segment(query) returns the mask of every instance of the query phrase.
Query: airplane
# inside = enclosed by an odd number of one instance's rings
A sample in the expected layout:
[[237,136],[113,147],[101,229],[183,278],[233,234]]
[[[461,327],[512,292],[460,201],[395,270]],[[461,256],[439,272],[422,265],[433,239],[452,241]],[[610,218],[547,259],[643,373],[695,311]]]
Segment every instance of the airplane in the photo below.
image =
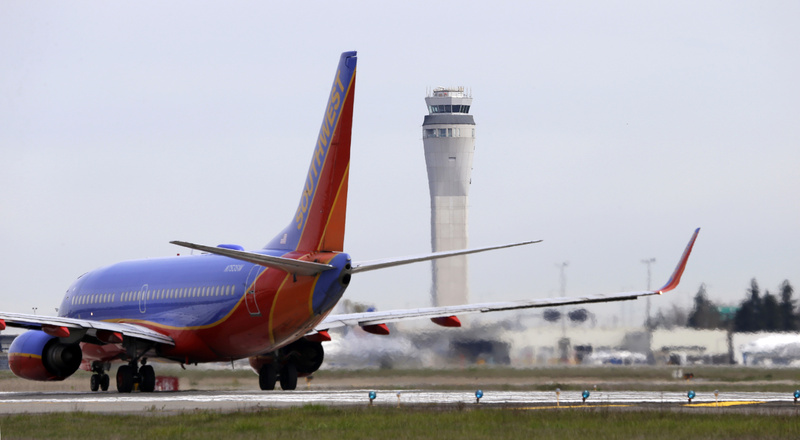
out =
[[357,57],[357,52],[344,52],[340,56],[298,205],[287,226],[261,249],[247,251],[240,245],[223,244],[215,247],[180,241],[171,243],[203,252],[199,254],[121,262],[91,271],[79,277],[66,291],[56,317],[0,312],[0,331],[8,326],[29,329],[14,340],[9,350],[9,365],[14,374],[27,380],[62,381],[81,368],[91,372],[90,390],[109,390],[111,363],[121,363],[116,372],[116,390],[121,393],[155,391],[155,373],[149,359],[167,360],[185,365],[248,359],[262,390],[274,390],[278,381],[283,390],[295,390],[298,377],[308,376],[320,368],[324,357],[323,342],[331,339],[328,329],[356,325],[373,334],[388,334],[387,323],[410,319],[428,318],[440,326],[455,327],[462,325],[456,315],[561,305],[624,300],[667,292],[678,285],[699,230],[695,231],[668,283],[658,290],[575,297],[331,315],[355,274],[412,263],[538,243],[534,241],[356,263],[344,250],[344,242]]

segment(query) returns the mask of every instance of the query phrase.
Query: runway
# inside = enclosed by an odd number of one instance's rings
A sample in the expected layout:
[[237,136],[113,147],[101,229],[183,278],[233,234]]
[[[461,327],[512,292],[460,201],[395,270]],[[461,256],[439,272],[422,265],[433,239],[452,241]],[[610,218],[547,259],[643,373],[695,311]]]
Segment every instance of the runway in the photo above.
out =
[[[184,412],[197,410],[230,411],[293,407],[311,404],[330,406],[346,406],[369,405],[369,390],[284,391],[190,391],[120,394],[113,392],[0,392],[0,414],[68,412],[79,411],[98,413]],[[485,391],[479,406],[529,410],[575,407],[639,408],[650,409],[713,408],[717,410],[734,408],[760,410],[799,411],[800,407],[793,404],[792,393],[767,393],[741,392],[721,393],[718,402],[712,393],[698,393],[690,406],[685,393],[669,392],[592,392],[584,405],[580,391],[562,391],[558,397],[554,391]],[[475,392],[452,391],[403,390],[399,391],[377,391],[373,404],[380,406],[415,406],[424,407],[476,405]]]

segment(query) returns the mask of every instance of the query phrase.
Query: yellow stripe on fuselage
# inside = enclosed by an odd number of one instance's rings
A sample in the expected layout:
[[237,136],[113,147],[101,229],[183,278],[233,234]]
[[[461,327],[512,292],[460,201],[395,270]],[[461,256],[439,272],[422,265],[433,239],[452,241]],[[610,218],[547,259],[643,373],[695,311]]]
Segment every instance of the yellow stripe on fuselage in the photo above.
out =
[[157,323],[152,321],[135,319],[111,319],[103,320],[103,322],[122,323],[148,324],[155,327],[172,330],[199,330],[211,328],[219,325],[228,320],[231,316],[240,306],[245,297],[243,295],[236,304],[227,314],[214,323],[200,326],[196,326],[180,327]]
[[18,353],[10,353],[8,354],[9,358],[14,357],[21,357],[35,359],[41,359],[41,355],[37,355],[28,353],[20,353],[16,352]]

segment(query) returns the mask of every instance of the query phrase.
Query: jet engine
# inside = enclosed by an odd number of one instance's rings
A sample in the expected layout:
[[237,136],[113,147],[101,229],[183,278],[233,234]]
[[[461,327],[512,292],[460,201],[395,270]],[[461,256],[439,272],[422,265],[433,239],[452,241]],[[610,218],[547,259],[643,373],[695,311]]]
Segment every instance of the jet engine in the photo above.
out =
[[280,365],[291,363],[295,365],[299,377],[309,376],[319,369],[323,362],[324,358],[324,350],[321,342],[310,341],[304,337],[278,350],[278,352],[249,358],[250,365],[253,370],[258,373],[264,364],[274,363]]
[[322,364],[324,359],[324,350],[321,343],[309,341],[304,337],[294,342],[283,348],[282,352],[287,353],[290,359],[296,364],[299,377],[307,376],[318,370]]
[[75,373],[82,361],[82,352],[79,343],[68,344],[60,342],[59,338],[47,334],[39,330],[30,330],[15,338],[9,349],[9,367],[15,375],[29,380],[48,381],[61,381]]

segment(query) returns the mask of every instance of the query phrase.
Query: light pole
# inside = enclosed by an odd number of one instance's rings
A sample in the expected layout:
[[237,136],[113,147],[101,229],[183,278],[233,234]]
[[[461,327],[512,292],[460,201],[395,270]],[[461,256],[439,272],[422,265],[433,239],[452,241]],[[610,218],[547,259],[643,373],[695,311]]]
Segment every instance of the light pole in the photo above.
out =
[[[561,338],[558,342],[558,348],[561,353],[561,362],[565,363],[569,362],[569,339],[567,339],[567,314],[562,312],[561,315]],[[561,296],[563,297],[567,295],[567,276],[566,269],[569,264],[568,260],[561,263],[555,263],[560,272],[561,290]]]
[[[565,270],[569,263],[565,261],[561,263],[556,263],[556,267],[558,267],[560,271],[560,293],[561,297],[566,297],[566,277]],[[562,328],[562,338],[566,338],[566,314],[562,312],[561,316]]]
[[[657,260],[654,258],[650,258],[641,260],[641,262],[647,266],[647,290],[649,291],[651,288],[651,265]],[[649,330],[651,327],[651,315],[650,300],[650,296],[647,296],[646,301],[646,321],[645,325]]]

